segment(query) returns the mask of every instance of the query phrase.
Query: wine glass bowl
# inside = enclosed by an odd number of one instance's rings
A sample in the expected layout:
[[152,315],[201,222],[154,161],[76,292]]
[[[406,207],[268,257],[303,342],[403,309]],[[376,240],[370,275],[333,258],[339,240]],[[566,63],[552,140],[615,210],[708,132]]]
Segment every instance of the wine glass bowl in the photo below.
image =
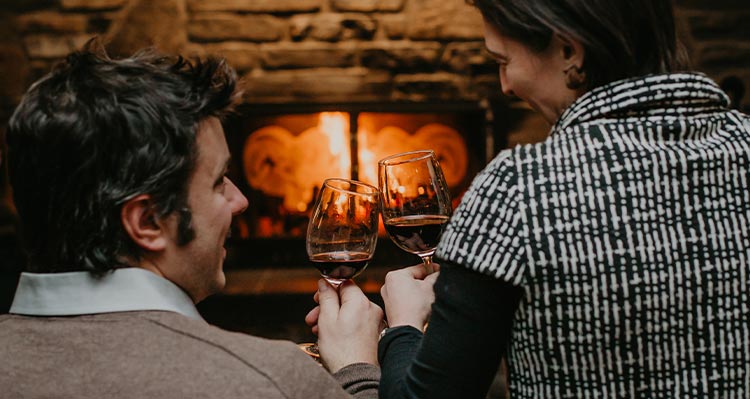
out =
[[427,269],[431,271],[431,258],[434,253],[445,225],[448,221],[452,212],[450,197],[443,173],[433,151],[423,150],[393,155],[378,161],[378,177],[381,196],[381,212],[386,231],[394,243],[403,250],[418,255],[423,261]]
[[325,180],[316,202],[312,217],[308,226],[306,244],[309,259],[327,281],[336,287],[344,281],[355,277],[364,270],[373,256],[377,242],[379,206],[379,190],[371,185],[357,181],[338,178],[333,178]]

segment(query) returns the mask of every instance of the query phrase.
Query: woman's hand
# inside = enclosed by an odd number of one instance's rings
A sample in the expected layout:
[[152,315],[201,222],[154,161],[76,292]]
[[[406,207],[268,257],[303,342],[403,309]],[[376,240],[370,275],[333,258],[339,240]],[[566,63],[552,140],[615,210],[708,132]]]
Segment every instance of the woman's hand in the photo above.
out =
[[[381,289],[381,294],[383,298],[389,326],[393,327],[407,325],[413,326],[421,331],[429,318],[431,306],[435,299],[433,286],[439,274],[437,271],[429,275],[423,264],[417,265],[390,272],[386,275],[385,283]],[[434,270],[439,270],[439,265],[433,263]]]
[[318,283],[319,290],[314,297],[319,306],[311,310],[305,318],[306,322],[318,336],[318,346],[322,361],[328,370],[333,373],[350,364],[363,362],[377,365],[377,350],[378,338],[383,318],[383,311],[379,306],[371,302],[356,284],[349,280],[341,284],[338,291],[327,283],[323,278]]

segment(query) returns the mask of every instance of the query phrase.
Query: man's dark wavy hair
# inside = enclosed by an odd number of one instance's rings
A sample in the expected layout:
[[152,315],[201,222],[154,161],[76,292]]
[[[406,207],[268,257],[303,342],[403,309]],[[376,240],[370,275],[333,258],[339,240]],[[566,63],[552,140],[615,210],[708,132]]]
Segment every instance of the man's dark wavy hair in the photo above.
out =
[[199,121],[211,116],[221,117],[231,109],[237,97],[236,74],[223,60],[210,59],[190,61],[179,57],[169,57],[148,49],[128,58],[111,59],[97,41],[92,41],[81,51],[71,54],[49,74],[31,86],[11,118],[7,135],[9,175],[16,207],[22,222],[24,245],[29,257],[28,272],[92,271],[96,273],[127,266],[127,262],[142,258],[143,250],[132,242],[124,230],[120,218],[122,204],[140,194],[150,194],[155,212],[160,218],[176,214],[179,221],[179,243],[183,245],[192,240],[191,213],[187,206],[188,183],[197,159],[196,137]]
[[587,77],[586,86],[589,89],[622,79],[658,73],[668,73],[686,69],[688,65],[687,53],[677,40],[672,1],[668,0],[466,0],[470,4],[474,5],[498,31],[538,52],[547,48],[554,34],[560,34],[579,41],[585,49],[585,57],[583,67]]

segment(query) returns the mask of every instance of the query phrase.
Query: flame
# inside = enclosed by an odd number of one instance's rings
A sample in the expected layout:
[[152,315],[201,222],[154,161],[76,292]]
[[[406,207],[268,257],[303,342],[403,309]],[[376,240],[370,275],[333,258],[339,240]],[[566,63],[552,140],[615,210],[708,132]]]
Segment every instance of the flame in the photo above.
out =
[[361,180],[367,183],[377,185],[377,159],[375,153],[369,149],[369,143],[368,139],[370,134],[366,129],[362,128],[358,132],[358,138],[359,150],[358,154],[360,170],[359,171],[359,176]]
[[339,162],[339,176],[346,176],[351,162],[349,152],[349,143],[347,139],[349,128],[347,114],[342,112],[322,112],[319,117],[318,129],[325,133],[329,140],[329,146],[330,154],[336,157]]

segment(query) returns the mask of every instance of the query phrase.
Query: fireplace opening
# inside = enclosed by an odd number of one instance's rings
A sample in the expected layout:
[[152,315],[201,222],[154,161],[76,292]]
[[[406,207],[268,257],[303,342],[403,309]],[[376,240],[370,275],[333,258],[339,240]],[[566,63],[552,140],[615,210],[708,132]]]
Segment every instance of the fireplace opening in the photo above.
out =
[[[295,105],[244,105],[224,123],[232,158],[230,177],[249,200],[249,208],[235,219],[225,269],[304,267],[307,263],[304,240],[307,226],[317,193],[326,177],[342,177],[360,180],[377,186],[377,161],[391,154],[421,149],[433,149],[442,165],[455,207],[473,178],[494,153],[497,127],[493,126],[488,108],[474,102],[421,104],[415,103]],[[381,235],[376,253],[369,267],[400,266],[416,263],[419,259],[398,249],[386,236],[381,224]]]

